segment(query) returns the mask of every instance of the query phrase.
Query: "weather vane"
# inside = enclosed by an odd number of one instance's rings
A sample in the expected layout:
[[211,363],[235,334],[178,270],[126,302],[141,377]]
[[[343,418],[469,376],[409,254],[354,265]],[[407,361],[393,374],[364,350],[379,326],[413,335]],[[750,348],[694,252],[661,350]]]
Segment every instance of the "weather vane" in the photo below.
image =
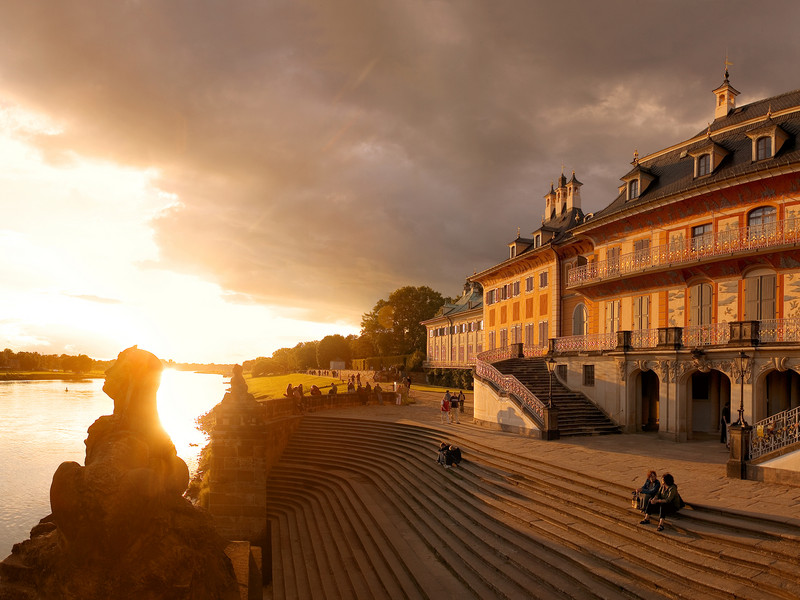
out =
[[728,67],[733,65],[733,63],[729,62],[728,57],[728,53],[726,49],[726,55],[724,65],[725,65],[725,69],[724,74],[725,80],[728,80],[729,76],[729,74]]

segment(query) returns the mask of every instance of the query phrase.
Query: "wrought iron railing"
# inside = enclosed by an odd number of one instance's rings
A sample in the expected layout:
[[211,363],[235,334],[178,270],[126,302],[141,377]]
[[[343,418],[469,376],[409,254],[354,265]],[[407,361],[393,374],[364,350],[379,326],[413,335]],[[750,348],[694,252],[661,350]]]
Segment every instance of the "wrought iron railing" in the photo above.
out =
[[793,318],[762,320],[759,324],[759,343],[782,342],[796,342],[800,341],[800,318]]
[[536,346],[532,346],[524,345],[523,348],[523,355],[527,358],[545,356],[548,352],[548,345]]
[[481,355],[476,362],[476,375],[495,384],[501,391],[512,394],[518,398],[522,406],[534,419],[539,426],[543,428],[545,421],[544,412],[546,407],[544,403],[513,375],[502,374],[490,364],[484,361]]
[[658,329],[642,329],[640,330],[635,330],[631,331],[631,347],[635,349],[644,348],[655,348],[658,344]]
[[728,322],[707,325],[691,326],[683,327],[682,340],[683,345],[689,347],[710,346],[726,344],[730,341],[730,326]]
[[690,238],[674,241],[664,245],[652,247],[648,250],[640,250],[607,260],[572,268],[569,272],[567,280],[567,288],[575,287],[603,279],[641,272],[654,267],[664,267],[727,255],[734,253],[788,245],[797,245],[800,241],[800,219],[793,218],[788,220],[763,225],[751,226],[708,234],[696,239]]
[[605,334],[593,334],[555,338],[555,351],[560,352],[591,351],[610,350],[615,348],[617,344],[617,337],[616,333],[609,333]]
[[754,424],[750,440],[750,459],[754,459],[792,444],[800,442],[800,406],[793,409],[779,413]]
[[517,349],[510,346],[504,346],[485,351],[477,355],[476,360],[476,366],[479,361],[483,361],[487,363],[493,363],[517,357]]

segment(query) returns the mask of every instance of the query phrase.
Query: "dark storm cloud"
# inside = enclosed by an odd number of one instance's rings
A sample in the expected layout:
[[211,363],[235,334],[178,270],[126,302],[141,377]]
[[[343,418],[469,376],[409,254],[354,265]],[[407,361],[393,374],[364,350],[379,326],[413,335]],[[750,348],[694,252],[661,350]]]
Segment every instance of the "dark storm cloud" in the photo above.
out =
[[614,197],[619,177],[627,172],[635,148],[643,155],[692,136],[714,117],[711,90],[721,83],[726,49],[733,63],[732,82],[742,93],[740,103],[796,88],[797,37],[794,30],[800,11],[794,2],[770,3],[769,10],[747,2],[561,2],[363,1],[340,2],[10,2],[0,9],[0,95],[54,116],[64,127],[64,134],[39,141],[51,161],[67,160],[71,151],[161,170],[159,188],[178,195],[182,206],[161,216],[155,224],[163,266],[214,278],[235,295],[312,312],[314,318],[356,317],[401,284],[429,285],[447,294],[457,293],[465,277],[506,257],[505,245],[520,227],[524,236],[541,222],[543,195],[562,168],[578,172],[586,212],[599,210]]

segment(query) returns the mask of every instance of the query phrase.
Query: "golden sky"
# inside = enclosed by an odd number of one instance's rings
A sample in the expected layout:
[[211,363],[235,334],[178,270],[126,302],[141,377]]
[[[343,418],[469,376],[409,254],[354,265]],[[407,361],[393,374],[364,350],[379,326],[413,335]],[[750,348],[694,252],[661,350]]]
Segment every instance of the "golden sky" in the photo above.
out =
[[610,203],[636,149],[643,155],[695,135],[713,118],[713,89],[721,83],[726,51],[739,104],[798,88],[796,26],[800,5],[785,0],[764,5],[733,0],[504,2],[415,0],[273,1],[120,0],[111,2],[7,0],[0,9],[0,347],[111,358],[132,343],[178,361],[238,362],[333,333],[357,333],[361,315],[400,285],[427,285],[446,295],[457,295],[466,277],[505,258],[507,241],[538,227],[550,182],[564,169],[582,181],[584,210],[591,213]]

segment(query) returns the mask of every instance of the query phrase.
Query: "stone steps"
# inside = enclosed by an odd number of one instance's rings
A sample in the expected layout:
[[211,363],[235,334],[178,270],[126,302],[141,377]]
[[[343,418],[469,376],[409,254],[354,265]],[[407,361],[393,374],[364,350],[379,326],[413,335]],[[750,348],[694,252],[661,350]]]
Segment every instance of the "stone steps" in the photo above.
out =
[[513,375],[535,395],[545,402],[549,399],[558,410],[558,428],[560,437],[615,434],[621,432],[620,428],[590,400],[582,394],[568,389],[553,374],[552,379],[544,360],[540,358],[515,358],[494,363],[492,366],[502,373],[508,375]]
[[[273,540],[273,598],[295,598],[304,584],[311,586],[309,597],[414,597],[669,598],[797,598],[800,594],[794,573],[800,565],[797,554],[800,531],[779,523],[698,507],[685,510],[662,535],[638,523],[638,514],[629,509],[629,488],[540,461],[525,460],[479,443],[460,441],[452,430],[447,434],[466,451],[463,468],[446,470],[434,463],[435,451],[442,434],[438,430],[407,425],[315,416],[307,417],[268,480],[270,520],[286,520],[288,525],[272,528],[282,541]],[[357,589],[332,578],[339,570],[360,583]],[[314,551],[333,556],[310,558],[304,549],[311,545]],[[295,533],[288,524],[291,509],[295,510]],[[297,556],[284,569],[287,553]],[[287,583],[290,576],[300,579],[300,585]],[[305,567],[317,574],[299,574]],[[305,548],[293,549],[292,539]],[[347,550],[358,556],[347,560]],[[304,520],[307,533],[299,532]]]

